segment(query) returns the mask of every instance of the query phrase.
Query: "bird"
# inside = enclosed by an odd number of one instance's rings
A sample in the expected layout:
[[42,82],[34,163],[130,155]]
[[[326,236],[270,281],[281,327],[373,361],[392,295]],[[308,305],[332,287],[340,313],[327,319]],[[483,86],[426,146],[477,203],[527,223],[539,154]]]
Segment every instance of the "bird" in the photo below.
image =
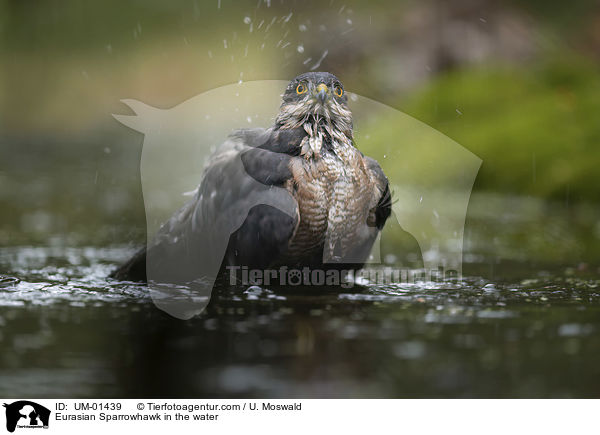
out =
[[388,180],[377,161],[364,155],[355,144],[352,113],[348,103],[348,96],[340,80],[333,74],[326,72],[306,72],[291,80],[283,93],[279,110],[272,126],[265,128],[247,128],[234,131],[220,147],[209,157],[199,184],[191,200],[162,225],[150,242],[110,275],[113,279],[135,281],[189,282],[211,275],[222,273],[225,267],[241,266],[266,270],[280,267],[330,270],[359,269],[363,266],[377,237],[391,213],[392,198]]

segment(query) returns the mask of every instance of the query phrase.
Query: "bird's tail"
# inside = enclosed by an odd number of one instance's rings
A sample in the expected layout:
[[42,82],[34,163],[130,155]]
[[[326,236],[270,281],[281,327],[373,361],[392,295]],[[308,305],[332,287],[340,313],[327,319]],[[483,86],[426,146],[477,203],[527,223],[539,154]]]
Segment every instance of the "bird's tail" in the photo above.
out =
[[111,278],[123,281],[147,282],[146,261],[146,247],[143,247],[138,251],[126,262],[117,269],[112,272],[109,276]]

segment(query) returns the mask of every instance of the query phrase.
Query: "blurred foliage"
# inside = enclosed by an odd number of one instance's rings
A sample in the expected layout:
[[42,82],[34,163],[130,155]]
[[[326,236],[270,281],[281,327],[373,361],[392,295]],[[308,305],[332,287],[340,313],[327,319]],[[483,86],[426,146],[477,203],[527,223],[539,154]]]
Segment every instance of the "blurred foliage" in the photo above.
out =
[[581,29],[582,22],[594,17],[589,12],[597,8],[598,4],[597,0],[580,0],[568,2],[559,1],[537,0],[512,0],[513,4],[520,9],[524,10],[561,32],[577,30]]
[[570,200],[595,200],[600,197],[599,172],[597,166],[600,159],[600,77],[598,65],[567,53],[556,53],[554,59],[531,68],[500,65],[491,67],[456,70],[440,76],[410,98],[399,105],[412,115],[447,135],[483,159],[476,186],[481,189]]
[[[25,171],[37,158],[51,180],[58,179],[55,162],[71,155],[86,155],[93,159],[95,150],[112,149],[105,167],[115,183],[117,171],[138,171],[138,156],[123,150],[140,139],[116,124],[109,114],[126,111],[119,101],[131,97],[161,108],[171,107],[204,91],[241,80],[286,79],[313,67],[337,73],[349,90],[395,107],[434,127],[483,159],[475,189],[574,201],[597,201],[600,191],[600,181],[596,167],[600,138],[600,77],[599,73],[600,7],[596,0],[580,0],[571,2],[515,0],[500,3],[492,0],[411,0],[396,2],[261,0],[102,1],[40,1],[0,0],[0,54],[4,57],[0,69],[0,160],[16,163],[0,172],[6,187],[11,180],[34,180]],[[393,126],[382,119],[372,144],[392,135]],[[95,167],[80,175],[86,182],[97,179]],[[123,191],[137,191],[138,185],[121,187]],[[23,197],[23,204],[35,204],[35,200]],[[369,154],[369,143],[358,143]],[[76,146],[88,149],[73,154]],[[17,195],[6,189],[5,197]],[[13,145],[16,136],[23,145]]]

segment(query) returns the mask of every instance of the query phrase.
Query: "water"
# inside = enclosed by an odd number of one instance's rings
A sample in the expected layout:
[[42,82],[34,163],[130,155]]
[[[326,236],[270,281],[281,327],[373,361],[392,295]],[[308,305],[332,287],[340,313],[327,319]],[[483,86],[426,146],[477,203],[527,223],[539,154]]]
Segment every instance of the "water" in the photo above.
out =
[[9,272],[0,278],[0,343],[4,350],[0,357],[0,396],[47,397],[241,397],[597,397],[600,384],[600,369],[597,364],[600,353],[600,280],[582,274],[545,275],[509,283],[492,283],[482,278],[467,278],[460,282],[374,285],[324,293],[301,289],[275,291],[253,287],[245,292],[217,290],[205,314],[188,321],[174,319],[155,308],[144,285],[110,281],[105,278],[114,265],[131,254],[131,248],[52,248],[17,247],[1,250],[0,268]]

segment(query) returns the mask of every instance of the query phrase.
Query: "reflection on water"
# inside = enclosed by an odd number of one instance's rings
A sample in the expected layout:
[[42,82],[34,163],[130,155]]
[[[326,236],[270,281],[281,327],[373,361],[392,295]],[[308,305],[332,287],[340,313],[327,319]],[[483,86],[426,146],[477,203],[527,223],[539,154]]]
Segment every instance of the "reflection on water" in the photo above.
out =
[[491,282],[481,278],[467,278],[460,282],[367,286],[325,293],[296,288],[293,292],[256,287],[215,293],[206,313],[188,321],[175,320],[154,307],[144,286],[106,280],[109,270],[132,252],[129,248],[42,248],[17,247],[0,250],[0,270],[7,271],[0,278],[0,396],[201,397],[236,397],[240,396],[303,397],[593,397],[600,391],[600,290],[600,280],[564,269],[510,282]]

